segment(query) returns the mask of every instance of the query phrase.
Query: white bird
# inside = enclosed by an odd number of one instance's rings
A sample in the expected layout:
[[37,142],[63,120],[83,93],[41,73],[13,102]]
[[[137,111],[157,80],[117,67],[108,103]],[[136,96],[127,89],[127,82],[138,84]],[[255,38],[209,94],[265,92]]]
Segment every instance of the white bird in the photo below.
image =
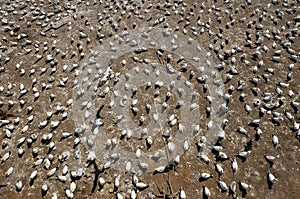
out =
[[182,187],[181,187],[180,191],[179,196],[180,199],[186,199],[186,194]]
[[207,179],[211,178],[214,176],[212,174],[206,173],[201,173],[201,178],[206,180]]
[[216,171],[221,175],[225,172],[224,171],[221,165],[220,164],[216,164],[215,167],[216,167]]
[[66,189],[65,193],[68,199],[69,198],[73,198],[74,196],[74,194],[68,189]]
[[47,184],[43,183],[45,184],[42,184],[42,191],[47,192],[48,191],[48,187]]
[[209,189],[205,186],[203,186],[203,192],[204,194],[208,199],[211,195],[211,193]]
[[136,199],[137,195],[136,197],[136,193],[134,189],[132,191],[131,189],[130,199]]
[[22,181],[18,180],[17,179],[16,185],[15,183],[16,189],[18,192],[21,191],[21,190],[23,186],[23,185]]
[[37,173],[37,170],[35,170],[31,173],[30,178],[31,180],[35,179],[37,175],[38,171]]
[[278,146],[279,142],[278,138],[274,133],[272,136],[272,141],[275,148]]
[[58,177],[57,175],[57,179],[61,182],[66,182],[67,181],[67,177],[63,175],[59,175]]
[[166,167],[165,166],[162,166],[155,168],[155,171],[159,173],[160,173],[164,172]]
[[248,183],[240,182],[240,184],[243,190],[246,191],[250,188],[250,185],[246,184]]
[[99,183],[101,187],[104,186],[104,185],[106,182],[103,177],[100,177],[99,179]]
[[130,172],[131,168],[131,161],[128,161],[126,164],[125,168],[126,172]]
[[66,165],[63,167],[62,174],[62,175],[66,175],[68,172],[68,165]]
[[47,177],[49,177],[53,176],[57,169],[57,167],[56,167],[52,169],[47,173]]
[[223,191],[227,192],[228,190],[228,188],[225,182],[221,181],[217,181],[219,186],[222,190]]
[[10,176],[13,172],[14,168],[15,167],[10,167],[5,173],[6,177]]
[[232,167],[233,173],[237,172],[238,168],[238,165],[235,157],[232,161]]
[[73,180],[73,182],[71,182],[70,187],[70,191],[73,192],[74,192],[76,188],[76,184]]
[[10,157],[11,153],[12,152],[8,152],[4,154],[1,159],[1,162],[4,162]]
[[236,186],[237,184],[234,180],[233,182],[231,182],[230,186],[230,190],[234,195],[236,192]]
[[115,177],[114,185],[117,189],[120,185],[120,182],[118,177]]
[[136,187],[140,189],[143,189],[148,187],[148,185],[142,182],[138,182],[137,184],[136,182]]
[[200,157],[200,159],[204,161],[204,162],[208,164],[210,161],[209,157],[207,155],[201,154]]
[[275,181],[277,181],[276,177],[270,172],[267,173],[268,181],[271,185],[272,186]]

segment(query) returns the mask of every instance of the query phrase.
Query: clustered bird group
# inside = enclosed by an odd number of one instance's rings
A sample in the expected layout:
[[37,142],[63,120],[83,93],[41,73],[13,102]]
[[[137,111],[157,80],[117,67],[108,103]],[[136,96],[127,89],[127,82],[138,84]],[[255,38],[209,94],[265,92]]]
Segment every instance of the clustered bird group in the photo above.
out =
[[[300,51],[300,4],[299,0],[241,1],[194,1],[174,0],[156,1],[134,0],[123,1],[111,0],[8,0],[0,2],[0,159],[0,196],[18,198],[42,197],[61,198],[181,198],[238,198],[249,197],[262,198],[277,190],[287,193],[284,189],[294,175],[298,183],[300,139],[300,67],[299,63]],[[76,128],[76,116],[72,110],[81,110],[92,107],[89,101],[84,101],[77,107],[76,101],[86,93],[85,89],[74,91],[79,82],[86,81],[78,78],[87,60],[96,66],[98,61],[90,58],[106,56],[96,51],[98,45],[102,45],[108,39],[131,30],[150,28],[168,28],[198,42],[208,52],[204,55],[214,60],[216,69],[222,77],[224,88],[222,109],[226,111],[226,118],[221,122],[222,130],[216,133],[218,139],[208,153],[201,153],[207,139],[205,133],[215,125],[211,119],[214,108],[214,96],[209,88],[209,76],[200,75],[201,71],[194,71],[189,63],[184,58],[161,49],[142,49],[116,59],[110,66],[90,76],[100,82],[94,89],[101,108],[91,123],[92,128],[107,128],[111,137],[104,141],[105,147],[110,149],[119,145],[133,151],[137,159],[157,146],[172,153],[177,145],[170,141],[176,129],[180,132],[191,130],[198,134],[192,142],[183,141],[184,154],[177,156],[167,164],[156,168],[154,172],[141,174],[133,170],[129,161],[123,171],[110,167],[115,161],[99,162],[98,153],[89,150],[89,146],[98,144],[97,140],[81,139],[83,129]],[[123,76],[128,79],[126,72],[132,68],[139,74],[138,63],[155,68],[163,59],[170,74],[177,70],[187,79],[185,86],[189,88],[193,85],[197,92],[191,94],[192,98],[197,95],[199,101],[189,106],[190,111],[200,107],[201,122],[193,127],[181,125],[180,111],[185,104],[175,97],[173,91],[165,90],[164,80],[146,84],[143,88],[131,87],[132,96],[121,96],[112,88],[120,83]],[[114,128],[123,119],[123,115],[113,115],[113,107],[117,105],[130,108],[130,117],[140,126],[146,125],[149,120],[165,121],[152,111],[154,100],[160,100],[163,108],[168,112],[167,128],[155,136],[148,136],[149,129],[143,129],[137,140],[131,130]],[[283,168],[290,169],[292,176],[286,177],[281,174]],[[158,160],[162,153],[157,152],[150,158]],[[111,96],[120,97],[120,102],[110,101]],[[120,159],[119,154],[112,154],[109,159]],[[91,112],[85,111],[82,116],[89,119]],[[140,163],[140,168],[147,171],[148,165]],[[146,74],[154,72],[159,77],[158,71],[144,70]],[[179,97],[185,91],[177,89]],[[176,176],[180,176],[182,181],[175,181]],[[130,88],[124,83],[125,90]],[[118,50],[111,46],[111,51]]]

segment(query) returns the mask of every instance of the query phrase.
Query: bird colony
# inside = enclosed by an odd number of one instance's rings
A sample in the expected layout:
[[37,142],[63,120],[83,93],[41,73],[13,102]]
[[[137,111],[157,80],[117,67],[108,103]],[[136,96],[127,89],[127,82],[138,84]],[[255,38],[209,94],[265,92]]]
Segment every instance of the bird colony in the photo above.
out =
[[[187,1],[179,0],[150,1],[54,0],[0,0],[0,142],[0,195],[5,198],[139,198],[297,198],[300,181],[300,72],[299,58],[300,54],[300,0]],[[109,44],[106,52],[116,52],[124,49],[108,42],[131,31],[145,29],[168,29],[185,36],[187,44],[196,41],[199,45],[199,54],[205,52],[204,56],[194,57],[192,61],[198,62],[208,58],[213,64],[209,66],[215,70],[215,74],[202,74],[206,71],[194,67],[186,56],[192,49],[187,49],[175,53],[160,46],[147,47],[125,53],[117,57],[109,57],[111,62],[103,68],[100,61],[108,58],[103,50],[97,51],[101,45]],[[183,152],[151,170],[146,162],[140,161],[136,169],[132,161],[123,162],[122,168],[112,167],[117,160],[123,160],[127,153],[133,154],[133,159],[138,160],[146,154],[152,153],[148,158],[157,163],[163,154],[173,155],[179,147]],[[90,150],[95,146],[110,150],[119,147],[123,152],[111,154],[107,157],[101,157],[101,152]],[[121,122],[126,124],[130,122],[138,126],[138,130],[117,128]],[[207,150],[208,132],[213,129],[216,140]],[[185,114],[196,109],[200,116],[196,122]],[[93,90],[94,105],[84,97],[88,90]],[[175,135],[193,131],[193,136],[180,137],[180,145]],[[168,32],[156,39],[161,43],[167,42]],[[217,113],[222,115],[219,130],[214,117]],[[172,48],[177,49],[181,42],[175,39],[171,41]],[[146,128],[152,120],[159,124],[157,128]],[[222,92],[212,89],[212,85],[223,86]],[[97,139],[97,135],[105,132],[105,139]],[[91,64],[97,68],[97,73],[88,69]],[[176,87],[175,82],[181,80],[183,87]],[[81,78],[82,71],[89,75],[87,79]],[[156,70],[162,65],[168,73]],[[194,124],[184,125],[186,117]],[[87,122],[83,125],[78,118],[84,118]],[[214,81],[210,80],[218,75],[221,79]],[[78,89],[83,82],[87,88]],[[181,74],[174,79],[172,73]],[[98,84],[88,84],[91,79]],[[138,45],[134,42],[129,44],[133,46]],[[148,81],[146,77],[154,77]],[[146,82],[141,85],[142,78]]]

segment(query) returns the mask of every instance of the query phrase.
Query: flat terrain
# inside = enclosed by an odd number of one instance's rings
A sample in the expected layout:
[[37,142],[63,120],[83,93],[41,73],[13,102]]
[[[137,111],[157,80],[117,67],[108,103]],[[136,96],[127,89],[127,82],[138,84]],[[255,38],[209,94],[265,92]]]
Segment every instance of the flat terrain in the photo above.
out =
[[[0,1],[0,180],[0,198],[193,198],[298,198],[300,181],[300,38],[300,1],[229,1],[96,1],[67,0],[55,1],[4,1]],[[197,94],[196,104],[199,108],[199,133],[194,137],[190,137],[189,149],[180,155],[180,162],[170,158],[162,171],[140,173],[133,169],[110,165],[102,159],[113,159],[100,150],[95,152],[95,158],[90,150],[115,145],[121,148],[120,164],[124,165],[128,154],[151,153],[161,149],[169,154],[171,139],[175,137],[182,121],[193,121],[194,115],[183,118],[183,108],[178,106],[179,97],[173,90],[167,101],[168,85],[140,85],[143,79],[137,76],[147,67],[169,66],[179,73],[181,78],[189,80]],[[188,43],[190,38],[201,46],[199,57],[209,58],[213,68],[222,80],[223,102],[227,112],[221,121],[225,137],[215,142],[215,147],[206,154],[210,162],[205,162],[201,156],[201,141],[208,136],[208,129],[218,126],[212,114],[219,107],[212,81],[200,81],[204,72],[195,70],[192,64],[178,53],[173,53],[160,47],[122,53],[107,65],[102,65],[113,48],[108,41],[125,31],[137,31],[147,27],[160,28],[169,28],[175,33],[182,34]],[[113,107],[110,103],[115,93],[114,88],[123,88],[122,81],[128,72],[135,80],[136,90],[128,99],[128,113],[122,113],[140,128],[148,127],[153,119],[152,110],[156,109],[157,102],[167,104],[166,113],[167,119],[176,114],[177,123],[173,125],[162,118],[158,118],[160,131],[155,135],[151,136],[155,129],[151,128],[141,136],[134,131],[133,135],[118,126],[116,122],[122,102],[116,100]],[[80,83],[85,84],[94,79],[92,86],[79,94]],[[96,96],[90,109],[88,104],[94,89]],[[98,63],[100,70],[89,72],[88,68]],[[167,39],[159,36],[157,44],[166,44]],[[84,134],[81,123],[85,116],[87,126]],[[192,131],[195,126],[185,126],[183,131]],[[163,83],[173,76],[161,76]],[[104,132],[109,141],[101,139],[100,134]],[[235,172],[232,165],[234,160],[239,165]],[[232,182],[236,182],[236,191],[229,187]],[[210,191],[210,196],[204,194],[205,186]],[[137,66],[141,72],[131,75]],[[112,49],[102,50],[105,43]],[[98,53],[95,63],[90,58]],[[217,165],[223,168],[223,172],[216,170]],[[207,180],[200,176],[210,174]],[[220,186],[220,182],[226,184],[227,188]],[[154,143],[149,145],[149,138]],[[213,133],[219,135],[219,130]]]

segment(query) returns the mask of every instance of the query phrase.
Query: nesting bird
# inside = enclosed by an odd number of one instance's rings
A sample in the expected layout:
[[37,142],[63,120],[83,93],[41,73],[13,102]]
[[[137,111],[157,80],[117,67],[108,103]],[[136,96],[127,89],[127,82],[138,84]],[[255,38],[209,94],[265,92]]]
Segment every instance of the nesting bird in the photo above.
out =
[[[153,179],[168,172],[188,172],[190,176],[200,174],[203,198],[223,198],[228,191],[234,198],[238,197],[237,185],[245,194],[264,187],[259,184],[247,184],[248,179],[239,179],[245,168],[257,169],[261,177],[263,171],[252,162],[266,159],[260,166],[273,168],[267,174],[268,188],[276,188],[276,174],[278,169],[274,164],[283,163],[282,167],[289,165],[271,151],[267,152],[264,147],[273,148],[277,154],[289,149],[291,154],[296,152],[292,146],[300,141],[299,96],[297,90],[299,53],[297,44],[300,20],[295,2],[273,0],[269,3],[261,2],[260,8],[253,8],[252,1],[231,3],[231,1],[203,3],[178,0],[172,1],[67,1],[46,2],[41,1],[11,1],[1,4],[0,13],[0,129],[2,133],[0,158],[5,182],[0,187],[1,191],[13,191],[9,185],[13,185],[19,197],[27,190],[58,198],[64,195],[68,198],[88,197],[128,198],[153,197],[185,198],[197,195],[184,182],[174,190],[169,179],[170,193],[154,193],[156,189]],[[140,170],[154,173],[145,179],[138,174]],[[237,181],[230,182],[227,175],[231,169]],[[192,122],[196,112],[200,114],[199,123]],[[203,180],[209,182],[212,177],[217,183],[204,184]],[[137,174],[132,182],[127,177],[131,174]],[[266,197],[268,190],[262,190],[261,197]],[[198,53],[189,57],[185,57],[194,50]],[[85,178],[94,182],[83,185]],[[217,186],[221,189],[220,194],[213,191]],[[155,38],[151,39],[151,31],[156,31]],[[98,105],[102,105],[101,110],[96,111]],[[198,179],[190,179],[196,185]],[[244,16],[237,19],[242,11]],[[197,171],[193,166],[197,162]],[[137,131],[142,136],[136,137]],[[215,172],[210,167],[213,163]]]

